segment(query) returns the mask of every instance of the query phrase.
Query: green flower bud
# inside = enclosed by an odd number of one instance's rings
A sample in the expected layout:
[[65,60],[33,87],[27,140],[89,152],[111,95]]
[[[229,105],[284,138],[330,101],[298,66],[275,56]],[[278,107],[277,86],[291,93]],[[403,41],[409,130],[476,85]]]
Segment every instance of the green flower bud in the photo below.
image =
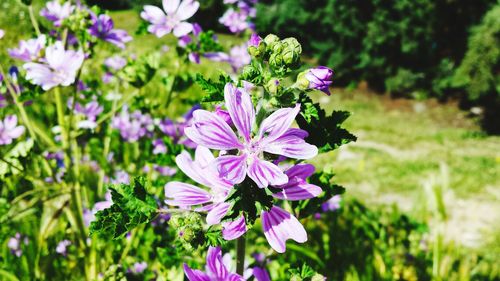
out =
[[271,52],[274,46],[278,41],[279,43],[279,37],[273,34],[268,34],[264,39],[264,43],[266,44],[267,48],[267,50]]
[[302,51],[302,49],[300,43],[294,38],[287,38],[282,41],[283,49],[282,54],[284,63],[288,66],[294,66],[298,65]]
[[306,73],[309,71],[307,70],[298,74],[297,79],[294,86],[299,89],[302,90],[307,90],[309,87],[310,82],[309,81],[306,77]]
[[311,281],[324,281],[327,279],[324,276],[318,273],[316,273],[311,279]]
[[260,72],[257,68],[250,64],[251,65],[247,65],[242,69],[241,78],[242,79],[250,82],[254,82],[256,78],[260,76]]
[[281,85],[280,80],[276,79],[270,79],[266,85],[266,89],[270,94],[274,95],[278,93],[281,88]]

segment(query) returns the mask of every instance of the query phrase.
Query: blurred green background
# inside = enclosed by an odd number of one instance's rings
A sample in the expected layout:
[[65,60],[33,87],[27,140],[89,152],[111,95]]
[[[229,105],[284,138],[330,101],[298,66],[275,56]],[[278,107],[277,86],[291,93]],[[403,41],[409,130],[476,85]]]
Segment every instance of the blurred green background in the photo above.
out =
[[[335,172],[337,182],[347,188],[342,207],[338,212],[325,214],[321,222],[310,222],[310,242],[307,246],[317,248],[317,256],[299,256],[314,268],[332,272],[336,280],[500,280],[500,137],[496,135],[500,130],[500,2],[488,0],[465,1],[451,0],[283,0],[279,1],[259,1],[256,28],[259,34],[275,33],[281,37],[295,36],[302,44],[311,64],[319,63],[334,68],[335,74],[333,94],[330,98],[319,94],[313,97],[327,109],[347,110],[354,113],[345,126],[359,138],[357,142],[316,159],[316,163]],[[27,9],[14,0],[2,0],[0,6],[0,28],[7,31],[0,52],[2,64],[14,63],[6,55],[6,49],[14,47],[31,32]],[[87,4],[97,4],[104,8],[115,10],[111,14],[119,28],[126,28],[132,35],[140,24],[139,9],[146,3],[158,4],[162,1],[104,0],[88,0]],[[195,19],[205,27],[224,32],[218,21],[225,9],[222,0],[201,1],[202,7]],[[137,35],[126,51],[140,54],[159,48],[172,38],[158,39],[150,35]],[[244,39],[221,33],[221,41],[228,46],[241,43]],[[195,69],[215,77],[218,66]],[[9,261],[4,249],[0,265],[4,269]],[[45,1],[34,1],[38,11]]]

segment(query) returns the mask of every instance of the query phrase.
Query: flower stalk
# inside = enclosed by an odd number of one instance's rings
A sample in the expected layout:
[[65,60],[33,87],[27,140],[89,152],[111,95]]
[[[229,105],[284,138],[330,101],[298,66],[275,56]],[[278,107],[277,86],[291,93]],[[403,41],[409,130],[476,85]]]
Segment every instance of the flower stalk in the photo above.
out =
[[243,235],[237,239],[236,248],[236,255],[237,253],[236,260],[236,273],[242,275],[243,275],[245,263],[245,262],[246,240],[245,235]]

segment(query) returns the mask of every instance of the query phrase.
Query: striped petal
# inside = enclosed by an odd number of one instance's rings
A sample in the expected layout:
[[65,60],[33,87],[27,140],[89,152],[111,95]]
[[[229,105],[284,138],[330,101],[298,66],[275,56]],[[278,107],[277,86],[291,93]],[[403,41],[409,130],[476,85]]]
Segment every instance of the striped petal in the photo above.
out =
[[210,275],[217,278],[214,279],[219,280],[223,280],[227,277],[229,273],[222,260],[222,256],[220,247],[209,247],[206,259],[206,268],[208,272],[213,273]]
[[224,216],[226,215],[228,208],[229,210],[230,205],[226,203],[219,203],[214,206],[208,213],[206,219],[207,223],[209,226],[217,224],[219,224]]
[[307,234],[301,223],[293,216],[279,207],[273,206],[270,211],[262,211],[262,224],[265,236],[273,249],[279,253],[284,253],[286,250],[286,240],[291,239],[299,243],[303,243],[307,241]]
[[243,89],[239,89],[230,83],[227,83],[224,90],[225,104],[230,116],[233,123],[238,130],[241,136],[249,143],[251,140],[251,134],[252,128],[255,122],[255,112],[250,96],[247,91]]
[[238,138],[229,126],[222,118],[215,114],[204,110],[197,110],[193,113],[192,126],[185,128],[185,135],[199,145],[201,145],[211,149],[221,150],[244,149],[243,145],[239,142]]
[[217,157],[214,163],[216,167],[219,174],[219,177],[233,184],[237,184],[241,183],[245,179],[246,173],[246,162],[247,156],[244,154],[239,156],[232,155],[228,155]]
[[282,136],[289,129],[296,117],[300,110],[300,104],[297,104],[295,108],[286,108],[278,109],[265,119],[263,121],[260,127],[259,131],[259,135],[264,144],[272,141]]
[[285,184],[288,182],[288,178],[279,167],[267,161],[259,159],[258,157],[253,157],[252,162],[248,168],[248,175],[260,188],[264,188],[270,185],[277,186]]
[[264,151],[274,154],[279,155],[285,156],[289,158],[300,159],[309,159],[315,157],[318,152],[317,146],[312,145],[305,142],[304,137],[307,136],[307,132],[299,129],[288,129],[286,133],[274,140],[266,143],[264,146]]
[[206,175],[202,167],[196,162],[192,160],[191,156],[188,152],[184,151],[176,157],[176,163],[179,168],[189,177],[196,182],[205,186],[210,187],[211,185],[210,181],[208,180]]
[[240,218],[239,218],[234,221],[230,222],[226,222],[222,224],[223,227],[222,232],[223,238],[226,240],[233,240],[238,238],[244,234],[245,234],[247,230],[246,223],[244,216],[240,216]]
[[179,182],[170,182],[165,185],[165,198],[173,198],[169,200],[165,200],[165,204],[176,206],[190,206],[203,204],[211,201],[211,195],[206,191],[190,184]]
[[183,268],[184,266],[184,271],[189,281],[211,281],[210,277],[205,273],[201,271],[191,269],[188,265],[184,263]]

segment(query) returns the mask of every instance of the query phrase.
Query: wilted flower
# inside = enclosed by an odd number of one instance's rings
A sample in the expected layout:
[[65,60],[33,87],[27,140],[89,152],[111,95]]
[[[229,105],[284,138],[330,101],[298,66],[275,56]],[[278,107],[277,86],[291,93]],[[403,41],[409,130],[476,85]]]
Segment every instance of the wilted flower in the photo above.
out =
[[32,62],[24,64],[24,68],[27,70],[26,78],[36,85],[40,85],[46,92],[57,85],[68,86],[74,83],[76,78],[77,73],[83,63],[84,55],[82,51],[65,50],[62,42],[59,41],[45,49],[45,63],[36,63]]
[[56,253],[60,254],[64,256],[68,255],[67,254],[67,247],[71,245],[72,244],[71,241],[65,239],[59,242],[56,248]]
[[305,73],[305,77],[309,82],[309,88],[312,89],[316,89],[322,91],[327,94],[330,95],[329,87],[332,83],[332,80],[333,72],[330,68],[322,66],[321,66],[314,68],[310,69]]
[[240,184],[247,175],[261,188],[271,185],[282,185],[288,183],[288,178],[278,166],[264,159],[264,152],[296,159],[308,159],[314,157],[318,151],[316,147],[305,142],[304,139],[307,133],[299,129],[289,129],[300,109],[299,104],[292,108],[282,108],[275,111],[262,122],[256,136],[252,134],[255,123],[255,110],[247,90],[237,88],[229,83],[224,88],[225,104],[233,123],[239,132],[240,138],[236,136],[231,127],[220,117],[216,114],[205,110],[198,110],[194,112],[192,125],[185,129],[186,135],[197,144],[213,149],[228,151],[238,150],[238,155],[226,155],[218,157],[215,164],[221,176],[228,181],[234,184]]
[[126,48],[125,47],[125,43],[130,42],[132,39],[125,30],[118,29],[114,29],[114,24],[112,19],[109,15],[103,14],[96,16],[95,14],[91,14],[92,20],[92,25],[89,30],[89,33],[94,36],[110,43],[122,49]]
[[21,125],[19,126],[17,125],[18,119],[17,121],[17,116],[13,115],[7,115],[3,121],[3,123],[0,119],[0,145],[7,145],[12,143],[13,139],[15,139],[21,136],[25,131],[25,127]]
[[148,28],[149,32],[154,34],[158,37],[161,37],[172,32],[177,38],[189,34],[193,29],[193,25],[185,21],[193,16],[199,8],[199,2],[192,0],[163,0],[163,10],[157,7],[149,5],[144,6],[144,10],[141,14],[141,17],[152,24]]
[[53,22],[55,27],[60,27],[64,19],[68,18],[74,10],[75,8],[69,1],[64,3],[61,5],[59,0],[55,0],[47,3],[45,7],[41,10],[40,15],[44,17],[48,20]]
[[222,256],[222,250],[218,247],[209,247],[206,259],[206,273],[199,270],[194,270],[190,268],[187,264],[184,264],[184,271],[189,281],[220,281],[224,280],[231,281],[242,281],[245,279],[243,277],[235,273],[229,272],[227,266],[223,263]]
[[26,41],[22,40],[19,43],[19,47],[14,49],[8,49],[9,54],[12,58],[21,60],[27,62],[37,61],[41,56],[41,51],[45,48],[46,40],[46,35],[41,35],[35,39],[30,39]]

